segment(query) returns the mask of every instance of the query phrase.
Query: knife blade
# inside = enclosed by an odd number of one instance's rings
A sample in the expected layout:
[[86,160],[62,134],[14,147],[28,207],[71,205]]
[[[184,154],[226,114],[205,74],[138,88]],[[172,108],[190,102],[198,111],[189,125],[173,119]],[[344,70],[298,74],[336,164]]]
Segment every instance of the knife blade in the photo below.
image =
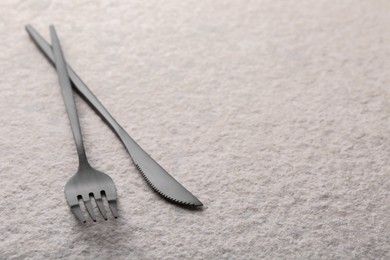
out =
[[[160,195],[169,201],[178,204],[188,206],[203,206],[203,204],[190,192],[174,178],[137,144],[129,135],[122,126],[120,126],[107,110],[95,96],[92,92],[68,64],[67,65],[68,73],[72,83],[72,87],[78,90],[78,92],[97,113],[119,138],[127,150],[136,167],[151,187]],[[34,42],[37,46],[54,67],[54,58],[51,45],[30,25],[26,25],[26,30]]]

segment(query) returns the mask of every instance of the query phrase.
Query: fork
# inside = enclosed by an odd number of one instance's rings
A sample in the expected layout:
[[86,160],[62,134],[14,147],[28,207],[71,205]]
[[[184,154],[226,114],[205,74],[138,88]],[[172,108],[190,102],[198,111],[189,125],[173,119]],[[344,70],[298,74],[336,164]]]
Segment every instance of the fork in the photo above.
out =
[[96,222],[96,218],[93,207],[90,198],[94,198],[97,206],[104,219],[107,220],[107,215],[102,198],[105,196],[108,202],[109,207],[114,217],[118,217],[116,201],[117,200],[116,189],[113,181],[108,175],[93,168],[88,161],[85,150],[75,102],[63,52],[56,32],[54,26],[50,26],[50,32],[54,57],[57,72],[63,98],[68,115],[76,146],[79,162],[79,168],[75,175],[70,178],[65,187],[65,197],[74,215],[85,224],[86,220],[80,207],[79,200],[83,201],[86,209],[93,221]]

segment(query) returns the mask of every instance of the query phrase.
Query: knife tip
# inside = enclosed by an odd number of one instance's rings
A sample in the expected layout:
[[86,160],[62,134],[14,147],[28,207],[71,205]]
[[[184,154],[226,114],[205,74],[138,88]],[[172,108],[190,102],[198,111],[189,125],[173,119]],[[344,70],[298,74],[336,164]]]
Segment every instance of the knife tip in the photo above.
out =
[[203,204],[200,200],[195,197],[195,201],[193,203],[194,206],[198,207],[202,207],[203,205]]

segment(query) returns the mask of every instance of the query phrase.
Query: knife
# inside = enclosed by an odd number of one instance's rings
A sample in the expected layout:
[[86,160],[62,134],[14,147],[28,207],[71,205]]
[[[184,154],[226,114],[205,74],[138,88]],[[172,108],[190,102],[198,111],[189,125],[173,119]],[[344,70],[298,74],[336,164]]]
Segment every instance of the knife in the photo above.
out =
[[[156,192],[169,201],[180,205],[189,206],[204,206],[199,200],[177,181],[140,147],[116,121],[107,110],[95,96],[92,92],[68,64],[67,65],[68,73],[72,83],[72,87],[80,92],[78,92],[97,113],[119,138],[129,153],[136,167],[148,183]],[[30,25],[26,25],[26,30],[34,42],[39,48],[54,67],[54,58],[52,48],[50,44]]]

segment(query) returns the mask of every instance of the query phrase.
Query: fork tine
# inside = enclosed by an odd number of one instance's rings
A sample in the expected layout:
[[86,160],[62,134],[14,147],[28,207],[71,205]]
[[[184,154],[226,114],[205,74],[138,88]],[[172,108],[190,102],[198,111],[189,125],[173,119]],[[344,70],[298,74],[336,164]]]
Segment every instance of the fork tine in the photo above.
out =
[[108,201],[109,205],[109,206],[114,217],[117,218],[118,216],[117,208],[117,204],[115,200],[110,200],[112,201]]
[[102,215],[105,220],[107,220],[107,217],[103,202],[101,198],[99,199],[95,199],[95,200],[97,204],[97,206]]
[[79,205],[73,205],[72,207],[71,205],[71,210],[76,217],[81,221],[84,223],[86,223],[86,220]]
[[89,200],[85,200],[84,202],[87,210],[93,221],[96,222],[96,217],[93,210],[93,207],[91,203],[90,198]]

